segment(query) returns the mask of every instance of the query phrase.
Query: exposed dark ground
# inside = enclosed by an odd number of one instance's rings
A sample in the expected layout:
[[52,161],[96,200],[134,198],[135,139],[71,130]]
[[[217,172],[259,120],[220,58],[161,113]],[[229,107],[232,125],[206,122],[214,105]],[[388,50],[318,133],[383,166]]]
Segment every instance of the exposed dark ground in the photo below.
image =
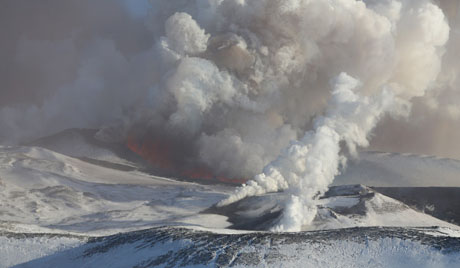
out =
[[[423,212],[445,221],[460,225],[460,187],[371,187],[376,191],[400,201],[410,206],[415,209]],[[125,171],[137,170],[154,175],[165,176],[169,175],[151,166],[149,163],[133,152],[123,142],[107,142],[101,141],[95,138],[97,130],[93,129],[68,129],[53,135],[30,142],[24,145],[33,146],[37,146],[52,150],[61,153],[59,144],[65,144],[67,141],[75,139],[83,139],[87,144],[92,145],[96,148],[100,148],[108,150],[121,158],[126,160],[133,164],[133,166],[123,165],[86,157],[78,157],[82,160],[93,164]],[[243,200],[224,208],[215,209],[211,208],[206,211],[229,216],[234,225],[235,229],[264,229],[274,221],[280,214],[280,208],[275,206],[264,212],[261,217],[249,219],[247,216],[236,213],[259,198],[255,197],[250,200]],[[184,181],[192,181],[204,184],[226,184],[220,181],[190,179],[189,178],[175,178]],[[335,193],[337,188],[331,187],[329,192],[325,196],[332,195],[346,195],[346,193]],[[353,190],[351,194],[358,194]]]
[[[455,224],[460,225],[460,188],[440,187],[368,187],[361,185],[350,185],[346,186],[334,186],[329,189],[322,198],[326,198],[336,196],[354,196],[359,198],[359,202],[355,205],[351,207],[338,207],[330,210],[343,215],[362,215],[366,214],[365,202],[374,196],[374,191],[398,200],[416,210],[420,211],[437,218]],[[212,213],[227,216],[229,221],[233,224],[230,228],[242,230],[266,230],[275,224],[282,212],[282,208],[279,204],[284,203],[285,196],[278,193],[272,193],[261,196],[257,196],[249,197],[239,201],[223,207],[212,207],[202,212],[205,213]]]
[[[102,141],[96,138],[96,134],[99,130],[93,129],[74,128],[65,130],[50,136],[48,136],[25,143],[22,145],[29,146],[35,146],[47,149],[59,153],[80,159],[81,160],[92,164],[123,171],[134,171],[134,170],[146,173],[156,176],[166,177],[182,181],[194,182],[202,184],[208,184],[239,185],[232,182],[184,177],[173,172],[155,167],[140,156],[129,149],[127,145],[122,141],[118,141],[110,142]],[[68,142],[73,140],[82,141],[95,148],[102,149],[109,151],[120,158],[129,162],[131,164],[128,165],[106,161],[85,156],[81,156],[70,153],[68,148],[65,148]]]
[[[257,265],[263,263],[274,264],[290,258],[280,252],[278,248],[293,245],[292,250],[297,251],[301,254],[303,245],[312,245],[319,250],[336,241],[344,241],[364,244],[384,238],[407,240],[413,241],[434,248],[444,254],[460,251],[460,238],[428,235],[424,231],[437,232],[438,228],[397,228],[361,227],[333,230],[292,233],[281,233],[261,232],[241,234],[218,234],[209,232],[170,227],[161,227],[103,237],[89,237],[85,239],[86,243],[81,246],[25,263],[26,267],[39,267],[44,264],[60,263],[64,260],[75,262],[81,261],[90,263],[96,259],[110,258],[114,251],[123,246],[128,251],[132,253],[141,250],[146,250],[153,253],[140,255],[142,258],[136,259],[134,267],[177,267],[199,265],[208,265],[219,267]],[[39,237],[54,237],[57,235],[39,234],[22,234],[0,233],[0,235],[12,238]],[[153,252],[163,251],[165,247],[171,249],[160,255]]]
[[[92,146],[110,151],[120,158],[139,165],[141,167],[145,167],[149,164],[139,156],[131,151],[123,142],[106,142],[95,138],[98,129],[80,129],[76,128],[65,130],[58,133],[25,143],[26,146],[36,146],[40,147],[64,154],[70,154],[67,152],[63,152],[62,149],[69,141],[78,140],[82,141]],[[103,162],[107,162],[103,164],[114,164],[105,161],[97,160],[90,158],[77,156],[82,160],[96,164],[100,164]],[[75,156],[74,154],[69,156]]]
[[460,225],[460,187],[371,187],[379,192],[402,202],[420,211],[445,221]]

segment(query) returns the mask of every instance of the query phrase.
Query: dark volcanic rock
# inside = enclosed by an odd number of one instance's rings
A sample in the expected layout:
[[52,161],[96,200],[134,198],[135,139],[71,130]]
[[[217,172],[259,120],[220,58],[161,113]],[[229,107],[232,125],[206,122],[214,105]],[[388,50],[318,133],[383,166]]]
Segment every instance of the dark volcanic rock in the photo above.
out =
[[373,187],[376,191],[400,201],[425,213],[445,221],[460,225],[460,188],[452,187]]
[[[272,227],[277,224],[282,213],[283,205],[289,196],[281,192],[276,193],[270,193],[258,196],[251,196],[225,206],[220,207],[214,206],[202,212],[223,215],[229,218],[227,220],[233,224],[230,228],[240,230],[268,230]],[[335,213],[346,215],[366,215],[366,209],[365,202],[373,198],[376,193],[368,187],[361,185],[347,185],[343,186],[332,186],[320,199],[335,197],[355,197],[360,200],[356,205],[330,208],[329,209],[331,217],[335,217]],[[321,221],[318,214],[316,220]]]
[[[107,142],[96,138],[98,131],[97,129],[82,129],[74,128],[72,129],[67,129],[53,135],[44,137],[24,144],[24,145],[41,147],[59,153],[73,157],[75,157],[87,162],[98,165],[110,168],[117,169],[124,171],[129,171],[137,169],[147,170],[149,166],[147,162],[128,148],[125,143],[117,141],[118,142]],[[83,147],[87,147],[86,150],[105,150],[112,153],[118,157],[127,161],[136,166],[131,166],[115,163],[93,158],[91,155],[85,155],[87,153]]]
[[[87,238],[87,243],[82,246],[26,263],[27,267],[43,267],[43,264],[50,265],[67,261],[76,267],[80,263],[91,263],[96,260],[115,258],[121,251],[130,262],[130,267],[183,267],[198,265],[218,267],[245,266],[254,266],[260,264],[280,263],[291,260],[279,250],[284,247],[288,247],[291,255],[302,257],[302,252],[306,246],[317,248],[320,252],[323,248],[338,242],[345,242],[365,245],[373,241],[381,239],[398,239],[402,241],[412,241],[432,248],[443,254],[460,253],[460,238],[426,234],[439,232],[438,228],[389,228],[367,227],[294,233],[278,233],[262,232],[235,234],[220,234],[181,228],[164,227],[119,234],[105,237]],[[37,237],[56,237],[56,235],[40,234],[30,234],[24,236]],[[130,254],[137,254],[135,258],[131,259]]]

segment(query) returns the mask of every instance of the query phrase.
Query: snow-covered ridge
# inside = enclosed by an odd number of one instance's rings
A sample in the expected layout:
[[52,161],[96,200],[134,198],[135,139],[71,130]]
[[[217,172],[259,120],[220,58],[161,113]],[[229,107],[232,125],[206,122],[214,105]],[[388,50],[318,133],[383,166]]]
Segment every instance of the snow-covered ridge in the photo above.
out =
[[[345,266],[364,265],[373,260],[376,267],[391,267],[395,265],[450,267],[460,261],[459,227],[432,217],[364,185],[334,186],[318,202],[318,212],[311,226],[304,226],[304,230],[310,230],[299,234],[239,231],[228,228],[266,230],[276,221],[282,209],[279,205],[286,196],[282,193],[272,193],[242,200],[231,207],[217,209],[212,206],[232,192],[233,187],[221,185],[205,185],[152,176],[138,171],[128,171],[95,164],[38,147],[12,147],[0,146],[0,268],[21,264],[17,267],[81,267],[85,265],[112,267],[138,267],[181,265],[202,267],[207,266],[272,266],[297,267],[301,264],[329,268],[339,262]],[[442,226],[430,228],[421,226]]]
[[460,187],[459,177],[460,171],[460,161],[453,159],[441,158],[434,156],[428,156],[409,154],[374,152],[361,152],[357,158],[349,161],[346,169],[334,180],[334,185],[349,184],[362,184],[381,187]]
[[215,215],[203,215],[198,220],[196,215],[203,209],[222,199],[231,189],[224,186],[206,186],[153,176],[135,171],[128,172],[92,164],[38,147],[0,147],[0,209],[1,221],[0,228],[22,232],[60,232],[89,233],[105,234],[167,224],[167,225],[188,224],[220,228],[228,226],[224,217]]
[[[307,226],[303,226],[303,230],[322,230],[353,227],[360,226],[398,226],[402,227],[437,226],[447,227],[460,230],[459,226],[441,220],[416,210],[401,202],[380,193],[371,188],[361,185],[351,185],[347,186],[336,186],[331,188],[318,202],[318,211],[312,223]],[[283,209],[280,205],[289,197],[282,193],[273,193],[247,198],[227,206],[210,208],[209,211],[229,217],[229,221],[233,223],[232,228],[241,229],[266,230],[277,223],[281,214]]]
[[396,199],[411,207],[445,221],[460,225],[460,187],[372,187],[377,191],[385,195]]
[[[240,234],[223,234],[180,228],[167,227],[150,229],[95,238],[91,237],[84,238],[39,234],[20,235],[3,233],[0,239],[9,243],[2,243],[4,252],[12,249],[8,247],[17,246],[28,250],[10,255],[6,258],[0,258],[0,266],[20,265],[16,267],[185,267],[323,267],[370,267],[409,267],[453,267],[460,262],[460,238],[445,235],[456,231],[444,228],[392,228],[362,227],[335,230],[293,233],[277,233],[263,232]],[[39,241],[43,243],[39,251],[34,252]]]
[[[382,187],[460,187],[458,176],[460,172],[460,160],[441,158],[435,156],[366,151],[359,153],[357,158],[349,160],[347,167],[334,181],[334,185],[359,184]],[[121,142],[98,138],[98,130],[92,129],[68,129],[51,136],[46,137],[30,142],[26,146],[36,146],[44,148],[69,156],[78,158],[88,162],[121,168],[125,170],[145,169],[146,162],[127,148],[125,144]]]
[[[283,193],[274,193],[249,198],[227,208],[209,208],[233,191],[232,187],[220,185],[202,185],[158,177],[135,171],[125,171],[92,164],[82,160],[37,147],[0,147],[0,212],[2,216],[0,227],[6,230],[21,232],[58,232],[106,234],[164,225],[189,225],[210,228],[225,228],[231,225],[236,229],[253,230],[267,230],[277,221],[282,209],[281,205],[286,197]],[[318,213],[312,224],[303,228],[305,230],[316,230],[362,226],[443,226],[454,228],[458,227],[425,214],[365,186],[335,186],[320,200]]]
[[118,141],[112,141],[107,139],[103,139],[97,134],[101,131],[94,129],[67,129],[53,135],[40,138],[27,143],[26,146],[32,146],[41,147],[65,155],[91,161],[94,160],[103,161],[126,166],[133,168],[143,164],[142,159],[132,152],[122,143]]

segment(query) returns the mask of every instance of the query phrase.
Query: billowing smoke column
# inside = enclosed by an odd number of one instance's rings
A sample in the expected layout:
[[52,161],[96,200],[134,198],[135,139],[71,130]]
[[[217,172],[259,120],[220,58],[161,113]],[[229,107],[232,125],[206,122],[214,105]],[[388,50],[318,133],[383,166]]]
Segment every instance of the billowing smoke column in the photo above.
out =
[[360,97],[353,91],[359,86],[359,81],[343,73],[338,76],[335,82],[332,98],[328,106],[325,116],[317,118],[315,122],[314,131],[308,131],[300,141],[292,142],[281,154],[277,159],[265,167],[264,171],[226,200],[221,201],[218,205],[222,206],[249,196],[283,190],[292,195],[284,213],[284,217],[274,230],[287,231],[300,231],[302,226],[309,223],[316,214],[316,207],[313,199],[324,193],[335,177],[339,172],[339,166],[343,162],[344,158],[340,156],[340,142],[345,141],[352,153],[356,153],[356,146],[368,146],[367,135],[375,126],[381,117],[391,108],[395,107],[395,99],[393,93],[387,89],[383,89],[381,93],[371,97]]
[[[300,231],[303,226],[309,224],[316,215],[315,199],[327,190],[328,186],[339,172],[339,166],[343,158],[340,157],[340,142],[345,141],[352,154],[357,146],[368,146],[367,137],[382,116],[391,109],[403,112],[404,102],[416,96],[422,96],[427,88],[435,81],[440,69],[440,48],[446,43],[448,27],[440,10],[431,3],[416,3],[409,1],[402,3],[395,1],[382,1],[366,7],[361,3],[352,1],[331,1],[325,4],[333,6],[330,15],[334,14],[340,24],[326,24],[326,34],[330,31],[349,37],[342,52],[347,50],[346,45],[352,43],[354,48],[366,49],[363,63],[359,61],[359,55],[356,63],[353,59],[348,59],[347,63],[359,65],[343,69],[354,74],[365,83],[360,93],[371,97],[359,96],[351,90],[358,86],[358,81],[343,73],[337,79],[325,116],[315,120],[314,131],[308,132],[299,142],[293,142],[273,161],[264,168],[262,173],[241,188],[233,195],[219,203],[220,207],[248,196],[283,190],[291,195],[278,225],[272,229],[280,231]],[[297,11],[303,7],[299,2],[291,1],[279,6],[280,11],[290,7]],[[333,50],[325,52],[340,58],[345,56]],[[314,44],[321,43],[323,48],[332,44],[321,39]],[[367,44],[372,43],[370,47],[362,44],[359,40],[366,40]],[[348,19],[348,25],[340,20],[344,17]],[[366,71],[361,73],[360,67],[367,67]],[[314,8],[322,5],[315,2]],[[376,93],[383,88],[382,93]],[[372,71],[378,70],[378,74]],[[351,32],[346,31],[351,28]]]
[[[178,174],[192,174],[239,179],[254,178],[220,205],[232,202],[250,195],[283,190],[292,196],[276,230],[298,230],[315,216],[315,198],[326,190],[345,162],[342,143],[346,144],[349,152],[353,154],[357,146],[367,146],[370,133],[388,111],[392,118],[383,131],[390,132],[397,118],[408,116],[413,102],[425,112],[425,106],[435,107],[456,98],[458,63],[450,60],[443,64],[442,55],[457,55],[458,33],[452,32],[454,43],[449,43],[449,25],[441,9],[429,0],[197,0],[152,0],[150,14],[143,21],[126,13],[120,1],[97,0],[93,1],[47,1],[48,5],[62,9],[61,24],[50,21],[40,28],[40,22],[48,16],[37,16],[37,23],[21,28],[23,32],[7,39],[5,58],[17,78],[11,83],[12,74],[0,73],[7,83],[2,86],[0,105],[0,141],[17,142],[71,127],[88,127],[101,128],[97,136],[107,141],[123,141],[162,167],[179,170]],[[11,20],[8,25],[24,25],[20,19],[22,0],[1,3],[9,13],[0,16]],[[450,102],[450,115],[459,107]],[[36,8],[47,10],[51,7],[45,5]],[[3,35],[19,32],[11,29]],[[41,79],[34,79],[37,71]]]
[[362,84],[359,91],[360,95],[374,95],[384,86],[390,85],[400,100],[408,100],[415,96],[422,96],[427,88],[436,78],[440,69],[442,49],[447,40],[449,30],[441,10],[430,2],[410,1],[403,3],[396,1],[382,1],[365,3],[358,1],[210,1],[205,4],[183,4],[182,9],[186,12],[176,12],[178,4],[165,4],[157,7],[163,13],[174,13],[166,18],[164,35],[157,44],[165,65],[171,65],[163,85],[175,104],[175,109],[167,113],[164,126],[174,133],[180,133],[197,141],[190,159],[196,159],[213,169],[215,173],[238,178],[250,178],[276,157],[281,150],[310,127],[311,120],[324,109],[330,94],[330,80],[343,71],[360,80]]

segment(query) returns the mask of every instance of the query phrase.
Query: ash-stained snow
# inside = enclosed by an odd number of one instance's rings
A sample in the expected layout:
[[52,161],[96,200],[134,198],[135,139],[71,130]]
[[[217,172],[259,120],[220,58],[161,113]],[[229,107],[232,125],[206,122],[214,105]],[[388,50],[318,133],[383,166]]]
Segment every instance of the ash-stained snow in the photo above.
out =
[[8,267],[17,264],[27,262],[47,256],[51,255],[57,252],[66,250],[81,246],[88,242],[88,238],[83,236],[75,236],[63,234],[35,235],[24,233],[11,233],[0,231],[0,267]]
[[210,206],[223,198],[230,189],[225,186],[208,186],[156,177],[139,172],[128,172],[99,166],[37,147],[0,147],[0,202],[1,228],[8,230],[23,230],[37,231],[41,229],[62,230],[71,232],[104,234],[168,224],[173,225],[179,224],[204,226],[220,228],[228,226],[224,217],[216,215],[205,216],[205,221],[196,220],[196,216],[202,209]]
[[335,178],[334,185],[349,184],[363,184],[372,186],[387,187],[430,187],[434,186],[443,187],[459,187],[460,161],[453,159],[441,158],[433,156],[423,156],[411,154],[385,153],[381,152],[361,152],[357,158],[350,160],[346,169],[343,173]]
[[[447,227],[456,230],[460,230],[459,226],[439,219],[416,210],[399,201],[381,194],[373,189],[362,185],[349,185],[345,186],[334,186],[318,201],[317,212],[311,224],[302,226],[302,230],[322,230],[354,227],[359,226],[367,227],[371,226],[406,227],[437,226]],[[270,194],[247,198],[230,205],[222,207],[212,207],[207,211],[227,216],[233,225],[230,227],[238,229],[267,230],[278,222],[283,208],[280,204],[288,197],[283,193],[272,193]]]
[[[233,192],[233,186],[219,185],[203,185],[154,176],[135,170],[125,170],[93,163],[38,147],[12,147],[2,146],[0,150],[0,267],[16,266],[21,267],[206,267],[210,266],[225,267],[297,267],[302,266],[333,267],[339,264],[343,267],[453,267],[460,262],[460,227],[433,217],[380,193],[378,189],[360,185],[334,186],[318,202],[318,211],[311,225],[302,227],[305,231],[298,233],[272,233],[267,231],[279,218],[286,195],[281,192],[247,198],[228,207],[218,208],[213,205]],[[453,161],[445,161],[444,165],[452,165]],[[430,168],[441,160],[435,159]],[[416,161],[412,155],[408,161]]]
[[0,265],[20,264],[16,267],[455,267],[460,261],[460,237],[447,237],[437,234],[445,232],[444,228],[388,228],[366,227],[335,230],[293,233],[278,233],[264,232],[233,234],[224,234],[180,228],[167,227],[124,233],[106,237],[88,237],[83,244],[65,244],[69,248],[58,251],[54,248],[61,241],[46,234],[39,235],[33,234],[20,238],[16,237],[18,243],[23,243],[23,248],[32,247],[35,240],[48,238],[50,242],[44,244],[57,252],[30,261],[26,259],[9,259],[9,263],[0,261]]

